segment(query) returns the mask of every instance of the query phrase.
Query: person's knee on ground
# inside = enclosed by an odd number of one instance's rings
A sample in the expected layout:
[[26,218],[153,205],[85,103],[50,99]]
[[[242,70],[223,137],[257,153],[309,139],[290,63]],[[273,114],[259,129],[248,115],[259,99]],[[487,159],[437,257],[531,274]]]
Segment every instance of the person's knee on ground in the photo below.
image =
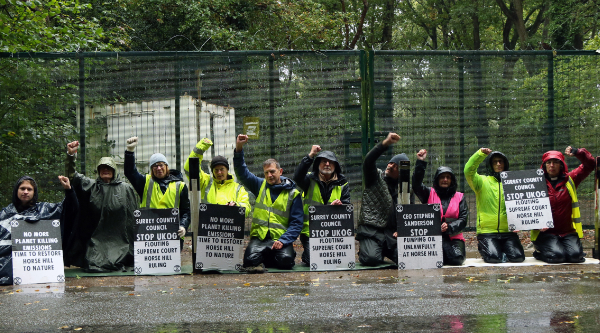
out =
[[443,243],[443,264],[451,266],[459,266],[463,264],[466,259],[466,254],[464,242],[461,240],[448,240],[448,243],[446,244]]
[[565,258],[565,262],[574,263],[578,263],[585,262],[585,256],[581,242],[577,234],[569,234],[561,239],[561,243],[564,249]]
[[362,265],[367,266],[375,266],[381,264],[383,261],[382,250],[382,246],[378,244],[378,242],[372,239],[367,238],[359,241],[359,260]]
[[310,246],[309,237],[301,233],[300,238],[301,242],[303,246],[303,252],[301,258],[303,263],[310,265],[310,252],[309,248]]
[[295,261],[296,253],[293,248],[293,244],[289,244],[278,250],[271,250],[268,256],[271,256],[270,260],[264,260],[273,264],[276,268],[283,269],[291,269],[295,266]]
[[506,255],[507,261],[515,263],[523,262],[525,259],[525,255],[523,247],[520,241],[519,236],[515,233],[509,233],[503,236],[503,241],[502,250]]
[[504,258],[499,246],[498,241],[494,236],[490,235],[477,235],[478,243],[478,250],[481,256],[486,263],[502,263]]
[[264,257],[263,253],[267,248],[264,241],[261,241],[257,238],[251,238],[251,239],[247,246],[245,250],[243,261],[243,268],[258,266],[264,262]]

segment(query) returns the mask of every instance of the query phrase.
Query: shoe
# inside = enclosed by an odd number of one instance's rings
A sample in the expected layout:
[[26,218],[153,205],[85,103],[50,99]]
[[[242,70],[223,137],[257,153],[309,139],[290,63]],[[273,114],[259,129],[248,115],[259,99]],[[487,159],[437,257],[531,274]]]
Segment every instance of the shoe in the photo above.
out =
[[245,267],[244,270],[246,273],[253,274],[258,274],[263,273],[266,271],[265,267],[263,263],[260,264],[256,266]]

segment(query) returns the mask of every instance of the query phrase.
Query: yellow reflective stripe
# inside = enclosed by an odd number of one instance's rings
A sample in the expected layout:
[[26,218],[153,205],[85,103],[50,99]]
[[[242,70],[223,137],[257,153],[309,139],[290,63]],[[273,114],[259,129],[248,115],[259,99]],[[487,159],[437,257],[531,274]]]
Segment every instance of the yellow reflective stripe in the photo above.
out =
[[175,187],[176,192],[175,203],[175,207],[179,207],[180,197],[180,186],[181,182],[179,181],[177,181]]
[[274,222],[265,221],[265,220],[257,218],[253,218],[252,223],[255,224],[266,227],[270,227],[268,228],[273,229],[287,230],[287,226],[286,228],[284,225]]
[[146,195],[146,201],[145,208],[150,209],[151,205],[151,201],[153,190],[154,181],[151,177],[150,180],[148,183],[148,187]]

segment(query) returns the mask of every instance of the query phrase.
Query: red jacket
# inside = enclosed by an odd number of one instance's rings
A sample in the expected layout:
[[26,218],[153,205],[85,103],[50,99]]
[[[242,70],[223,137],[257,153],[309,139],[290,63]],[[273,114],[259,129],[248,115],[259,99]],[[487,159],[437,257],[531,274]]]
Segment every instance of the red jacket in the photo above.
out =
[[[546,232],[556,235],[563,236],[567,234],[576,232],[573,226],[571,217],[572,211],[572,201],[566,186],[568,179],[567,175],[571,177],[576,187],[595,169],[595,160],[591,154],[584,148],[579,148],[575,155],[582,163],[580,166],[568,173],[568,168],[562,153],[558,151],[549,151],[544,153],[541,166],[545,173],[548,191],[554,224],[554,228],[550,228]],[[557,159],[561,161],[563,165],[563,174],[559,175],[558,183],[553,187],[546,171],[545,162],[550,159]]]

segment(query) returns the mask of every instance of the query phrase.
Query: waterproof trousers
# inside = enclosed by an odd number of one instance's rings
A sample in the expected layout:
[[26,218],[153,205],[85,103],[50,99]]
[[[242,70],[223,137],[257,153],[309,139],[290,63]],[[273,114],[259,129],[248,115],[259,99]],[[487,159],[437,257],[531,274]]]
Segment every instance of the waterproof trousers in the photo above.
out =
[[310,265],[310,252],[309,248],[310,246],[309,241],[309,237],[301,233],[300,238],[301,242],[304,249],[301,258],[303,263]]
[[384,257],[388,257],[390,259],[396,264],[398,263],[398,251],[397,244],[391,248],[387,245],[385,241],[383,242],[378,241],[376,238],[366,237],[359,240],[359,260],[362,265],[367,266],[374,266],[379,265],[383,263]]
[[539,260],[550,263],[580,263],[585,261],[583,249],[582,245],[577,233],[571,233],[564,236],[549,234],[544,232],[540,232],[535,242],[533,242],[535,250],[533,254],[534,257]]
[[511,232],[506,233],[477,234],[479,252],[483,259],[487,263],[502,263],[507,261],[512,262],[524,262],[525,257],[523,248],[517,233]]
[[443,235],[442,238],[443,260],[443,264],[453,266],[459,266],[463,264],[466,258],[466,254],[465,245],[464,241],[459,239],[451,240],[450,237]]
[[277,250],[273,250],[272,248],[274,240],[267,238],[261,240],[257,237],[251,237],[251,238],[244,254],[243,264],[243,268],[259,266],[262,262],[266,267],[273,267],[281,269],[292,269],[295,264],[295,260],[296,254],[293,248],[293,243],[288,244]]

